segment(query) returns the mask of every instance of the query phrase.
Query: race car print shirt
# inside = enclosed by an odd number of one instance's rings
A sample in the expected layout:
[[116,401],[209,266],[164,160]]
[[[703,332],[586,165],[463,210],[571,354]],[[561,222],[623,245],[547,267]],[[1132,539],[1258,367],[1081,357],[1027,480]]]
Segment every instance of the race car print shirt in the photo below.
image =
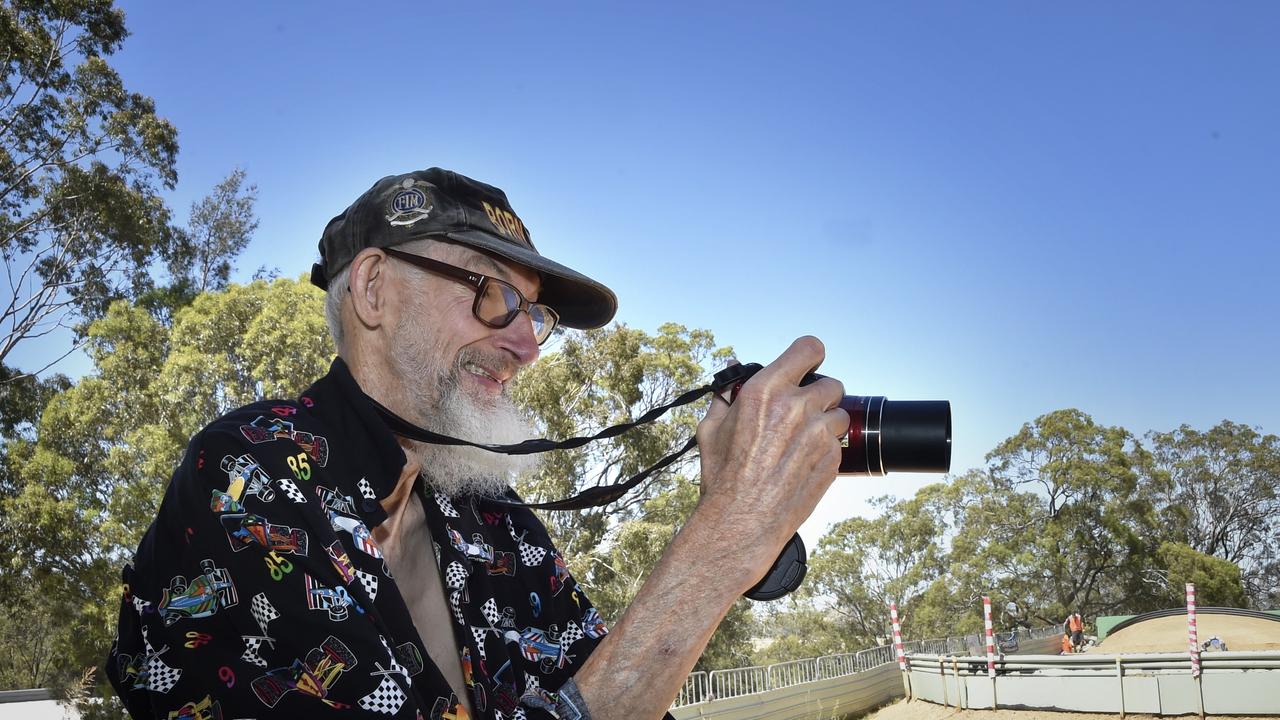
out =
[[504,507],[481,499],[444,497],[418,483],[453,627],[415,628],[402,594],[418,589],[397,587],[371,531],[387,518],[380,501],[393,491],[406,461],[403,452],[339,358],[328,373],[295,401],[265,401],[228,413],[194,437],[131,564],[124,568],[118,635],[107,662],[108,677],[133,718],[466,718],[467,713],[425,651],[419,632],[453,633],[472,708],[478,716],[497,720],[572,717],[556,693],[585,661],[607,629],[537,519],[528,509]]

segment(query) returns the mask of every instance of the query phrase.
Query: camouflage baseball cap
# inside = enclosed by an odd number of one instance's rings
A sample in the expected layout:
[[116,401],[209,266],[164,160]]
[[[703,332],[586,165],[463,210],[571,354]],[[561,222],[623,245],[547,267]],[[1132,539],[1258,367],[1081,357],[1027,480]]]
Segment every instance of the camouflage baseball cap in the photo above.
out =
[[319,243],[320,261],[312,266],[311,282],[326,290],[331,279],[365,248],[384,248],[423,238],[432,238],[461,244],[499,256],[537,271],[543,280],[538,300],[556,310],[563,326],[585,329],[603,326],[613,318],[617,307],[616,296],[607,286],[542,256],[531,242],[530,232],[511,208],[504,191],[447,170],[433,168],[382,178],[326,226]]

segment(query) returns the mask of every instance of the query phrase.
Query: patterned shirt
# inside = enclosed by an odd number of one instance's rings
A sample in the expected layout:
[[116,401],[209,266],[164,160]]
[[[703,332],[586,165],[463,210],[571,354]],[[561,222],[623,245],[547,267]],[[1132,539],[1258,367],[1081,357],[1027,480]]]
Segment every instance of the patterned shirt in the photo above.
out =
[[400,446],[366,400],[342,359],[335,360],[329,373],[295,401],[263,401],[229,413],[195,435],[131,564],[125,567],[118,636],[106,663],[109,678],[133,718],[197,719],[295,717],[464,718],[468,715],[425,650],[420,632],[453,632],[472,708],[478,716],[498,720],[574,717],[557,693],[587,658],[607,630],[533,512],[472,498],[448,498],[417,484],[453,622],[452,628],[415,628],[401,591],[392,576],[370,531],[387,518],[380,501],[393,491],[406,460]]

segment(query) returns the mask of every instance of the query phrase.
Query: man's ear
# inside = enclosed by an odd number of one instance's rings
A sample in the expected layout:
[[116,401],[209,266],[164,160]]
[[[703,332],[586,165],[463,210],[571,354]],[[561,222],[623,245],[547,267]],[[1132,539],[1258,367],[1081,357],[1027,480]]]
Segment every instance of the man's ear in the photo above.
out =
[[352,310],[360,324],[367,329],[378,328],[385,322],[390,290],[387,257],[379,248],[367,248],[359,253],[351,262],[348,287],[351,299]]

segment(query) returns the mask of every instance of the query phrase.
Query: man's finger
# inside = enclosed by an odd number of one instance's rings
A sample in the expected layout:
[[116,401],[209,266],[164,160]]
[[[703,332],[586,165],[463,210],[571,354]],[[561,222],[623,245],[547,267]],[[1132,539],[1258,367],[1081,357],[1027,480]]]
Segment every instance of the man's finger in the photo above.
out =
[[819,339],[813,336],[803,336],[798,338],[775,360],[758,373],[771,381],[776,380],[792,385],[797,385],[806,374],[816,369],[825,360],[825,347]]
[[836,379],[828,377],[822,377],[803,389],[810,399],[809,407],[826,411],[837,407],[844,396],[844,387],[842,382]]
[[848,412],[840,408],[836,408],[824,414],[823,420],[828,426],[835,437],[839,438],[843,438],[848,435],[850,428],[850,417]]

